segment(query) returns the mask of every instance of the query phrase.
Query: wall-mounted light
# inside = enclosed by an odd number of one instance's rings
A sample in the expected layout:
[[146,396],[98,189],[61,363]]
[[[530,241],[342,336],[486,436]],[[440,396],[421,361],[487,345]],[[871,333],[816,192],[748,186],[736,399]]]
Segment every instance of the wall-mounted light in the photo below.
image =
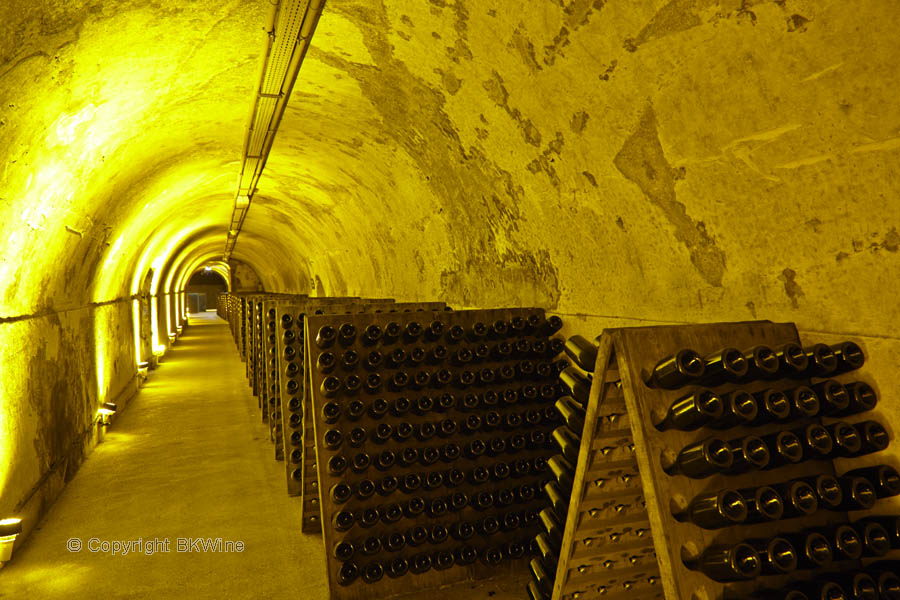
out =
[[16,538],[22,531],[21,519],[17,518],[7,518],[0,521],[0,566],[11,559],[13,550],[13,546]]
[[101,424],[105,426],[109,424],[109,420],[112,415],[116,413],[117,409],[117,404],[110,402],[106,402],[101,404],[98,410],[98,415],[99,415]]

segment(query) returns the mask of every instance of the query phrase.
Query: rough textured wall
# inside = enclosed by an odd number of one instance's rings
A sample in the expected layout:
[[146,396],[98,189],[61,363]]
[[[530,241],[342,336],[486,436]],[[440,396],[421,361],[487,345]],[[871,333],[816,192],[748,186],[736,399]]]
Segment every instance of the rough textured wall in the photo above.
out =
[[880,0],[846,4],[792,0],[766,1],[660,0],[637,3],[622,0],[454,1],[404,2],[349,0],[329,4],[295,92],[242,239],[287,238],[328,293],[383,293],[420,298],[442,298],[459,305],[536,303],[568,313],[634,317],[662,321],[767,318],[796,321],[806,328],[896,335],[897,310],[891,278],[900,262],[898,179],[891,176],[900,155],[900,110],[895,102],[900,45],[892,29],[898,8]]

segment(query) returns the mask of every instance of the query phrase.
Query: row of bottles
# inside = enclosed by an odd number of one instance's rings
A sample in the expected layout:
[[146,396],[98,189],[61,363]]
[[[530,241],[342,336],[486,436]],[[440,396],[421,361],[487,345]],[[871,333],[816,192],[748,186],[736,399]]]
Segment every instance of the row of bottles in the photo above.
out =
[[769,389],[751,393],[740,389],[720,394],[710,390],[702,389],[682,397],[672,403],[664,417],[654,425],[661,431],[672,429],[683,431],[693,431],[703,427],[719,429],[741,426],[753,427],[773,423],[782,423],[813,417],[843,417],[872,410],[877,405],[877,394],[868,383],[859,381],[844,385],[832,378],[811,386],[797,386],[785,390]]
[[704,356],[691,349],[683,349],[660,361],[654,368],[647,382],[650,386],[673,390],[688,385],[716,386],[725,383],[741,383],[749,380],[772,379],[806,379],[814,377],[830,377],[860,368],[866,359],[860,347],[853,342],[847,341],[836,345],[816,344],[805,348],[791,342],[775,349],[761,344],[744,351],[733,347],[725,348]]
[[826,568],[835,562],[883,557],[893,549],[900,549],[900,542],[897,538],[898,516],[865,518],[853,523],[814,528],[798,532],[780,533],[774,537],[749,539],[733,544],[715,544],[708,547],[698,556],[685,558],[685,563],[688,568],[701,571],[713,580],[727,582],[753,579],[762,575],[782,575],[798,570],[809,570]]
[[701,493],[693,498],[685,507],[673,507],[673,514],[679,521],[687,521],[705,529],[717,529],[739,524],[751,524],[810,516],[819,510],[844,511],[872,509],[877,499],[900,495],[900,474],[892,467],[885,464],[851,470],[838,477],[826,474],[814,475],[785,482],[740,489],[724,489]]
[[[477,344],[483,340],[498,340],[529,335],[548,338],[562,328],[562,320],[555,315],[545,319],[538,312],[527,316],[514,316],[508,321],[501,318],[490,323],[476,322],[469,326],[459,325],[448,326],[438,319],[425,324],[419,321],[408,321],[404,325],[395,321],[382,326],[373,324],[360,328],[349,322],[336,326],[324,325],[317,330],[314,341],[318,348],[325,349],[337,346],[350,346],[358,343],[364,346],[387,345],[398,343],[414,344],[418,341],[439,342],[455,345],[465,341]],[[288,314],[282,321],[282,327],[288,329],[292,325]]]
[[439,571],[456,566],[468,566],[480,560],[485,566],[494,567],[501,563],[504,559],[515,560],[524,556],[529,542],[514,540],[501,545],[493,545],[480,548],[470,545],[463,545],[450,549],[446,549],[429,552],[421,552],[408,557],[399,557],[382,561],[374,561],[363,564],[354,561],[344,562],[338,570],[337,580],[340,585],[347,586],[359,580],[367,584],[378,583],[383,577],[396,578],[409,574],[419,575],[432,570]]
[[761,590],[753,596],[762,600],[897,600],[900,596],[900,564],[896,561],[879,561],[868,565],[863,570],[838,573],[830,573],[812,580],[795,582],[782,589],[769,589]]
[[[479,419],[488,426],[492,426],[492,418],[507,418],[508,414],[500,417],[498,410],[536,404],[550,403],[566,393],[567,389],[548,384],[541,387],[525,386],[503,390],[489,390],[479,394],[472,393],[461,396],[446,393],[439,396],[424,395],[413,400],[402,395],[389,401],[384,398],[377,398],[371,401],[353,400],[346,402],[331,400],[323,404],[320,413],[325,424],[334,424],[340,421],[355,422],[364,419],[379,420],[385,417],[402,418],[411,415],[421,416],[436,415],[450,412],[477,413],[460,418],[474,428],[481,427],[474,420]],[[527,408],[514,418],[536,426],[542,418],[552,419],[548,412],[551,406]]]
[[841,421],[825,426],[815,423],[800,427],[759,436],[746,436],[729,440],[718,437],[710,437],[684,447],[671,462],[663,456],[663,468],[670,475],[680,474],[696,480],[719,474],[733,475],[755,470],[771,469],[810,460],[830,460],[836,458],[853,458],[884,450],[889,445],[889,434],[878,421],[868,420],[852,424]]
[[[529,459],[521,459],[511,462],[502,461],[486,465],[480,465],[469,470],[457,468],[431,471],[424,473],[407,473],[399,476],[389,475],[375,479],[364,479],[354,482],[350,482],[344,479],[332,485],[328,495],[336,505],[342,504],[354,497],[364,501],[377,493],[382,496],[388,496],[398,491],[404,494],[413,494],[419,490],[428,491],[443,488],[456,488],[463,485],[476,489],[507,480],[516,481],[524,477],[537,476],[547,471],[549,462],[540,456]],[[527,500],[535,496],[537,486],[530,483],[520,483],[516,489],[516,496]],[[379,471],[389,470],[382,466]]]
[[591,381],[597,357],[597,346],[581,336],[571,336],[565,346],[566,353],[574,365],[560,374],[560,380],[572,393],[557,400],[554,406],[565,422],[554,430],[551,436],[560,453],[548,458],[547,463],[553,477],[543,483],[543,493],[547,504],[538,514],[542,531],[533,539],[532,548],[534,556],[529,563],[532,578],[525,587],[530,600],[549,600],[551,596],[561,548],[566,520],[574,484],[576,468],[585,422],[585,411],[590,393]]
[[511,511],[497,516],[491,515],[475,520],[462,520],[446,524],[416,525],[407,529],[393,529],[382,534],[364,537],[344,538],[334,544],[332,555],[338,562],[348,562],[363,556],[372,556],[382,552],[393,553],[399,552],[406,548],[412,548],[426,545],[442,545],[448,542],[460,542],[483,541],[487,538],[495,538],[498,534],[513,532],[526,527],[537,519],[537,514],[533,511]]
[[[519,377],[536,379],[556,377],[552,370],[556,364],[552,361],[563,351],[563,341],[558,338],[551,338],[548,343],[541,339],[531,342],[526,339],[520,339],[515,343],[503,342],[493,345],[484,344],[472,347],[464,346],[453,350],[441,345],[430,347],[416,346],[407,350],[400,347],[386,353],[376,350],[359,352],[354,346],[347,349],[323,351],[317,355],[315,366],[318,373],[325,374],[342,371],[353,372],[360,368],[370,372],[385,369],[421,368],[425,366],[438,366],[444,364],[454,367],[465,367],[476,366],[481,363],[502,361],[512,366]],[[440,370],[434,377],[439,377]]]

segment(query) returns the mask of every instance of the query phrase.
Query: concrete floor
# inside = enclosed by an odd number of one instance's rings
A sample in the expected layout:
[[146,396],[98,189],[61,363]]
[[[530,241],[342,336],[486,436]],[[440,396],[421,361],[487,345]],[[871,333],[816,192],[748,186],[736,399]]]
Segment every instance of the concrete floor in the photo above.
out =
[[[270,443],[226,324],[209,312],[191,316],[189,329],[110,428],[103,443],[96,448],[33,534],[0,572],[0,598],[193,598],[267,598],[286,595],[313,600],[328,598],[321,536],[300,534],[299,499],[286,496],[283,463],[274,461]],[[520,582],[494,582],[429,593],[429,600],[458,597],[503,599],[525,597]],[[178,538],[209,538],[243,542],[243,552],[178,552]],[[139,540],[169,540],[169,553],[90,551],[104,542]],[[76,553],[67,549],[72,540],[79,540],[83,548]]]

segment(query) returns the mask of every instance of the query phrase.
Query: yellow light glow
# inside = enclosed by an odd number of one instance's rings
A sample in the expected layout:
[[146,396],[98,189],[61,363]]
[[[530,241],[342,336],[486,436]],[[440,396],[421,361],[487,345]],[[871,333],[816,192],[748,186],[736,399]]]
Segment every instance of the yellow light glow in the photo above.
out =
[[132,312],[134,332],[136,367],[139,367],[143,364],[141,350],[140,321],[140,303],[138,299],[133,299]]
[[171,301],[170,294],[166,293],[165,296],[165,304],[166,326],[166,330],[169,337],[171,337],[174,332],[172,321],[171,312]]
[[159,349],[161,346],[164,353],[165,347],[160,342],[158,315],[158,300],[155,295],[150,298],[151,307],[150,307],[151,315],[150,313],[151,323],[151,341],[154,350],[154,354],[161,355]]

